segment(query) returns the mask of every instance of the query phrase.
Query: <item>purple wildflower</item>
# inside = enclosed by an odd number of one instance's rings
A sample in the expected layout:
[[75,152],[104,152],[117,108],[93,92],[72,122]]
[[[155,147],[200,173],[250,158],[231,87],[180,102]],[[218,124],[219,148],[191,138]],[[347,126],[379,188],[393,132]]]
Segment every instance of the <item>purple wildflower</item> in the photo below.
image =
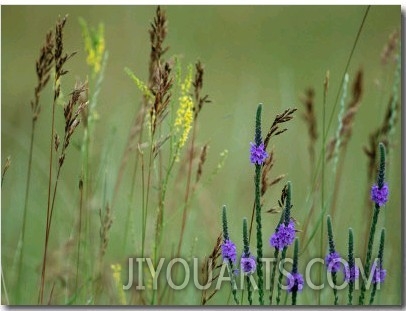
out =
[[352,281],[353,282],[357,279],[359,278],[359,269],[355,264],[350,270],[349,265],[346,265],[345,268],[345,281],[348,282]]
[[250,145],[251,145],[250,152],[250,160],[252,164],[256,164],[259,165],[263,164],[268,156],[268,154],[265,150],[264,144],[262,143],[258,146],[255,144],[251,142]]
[[341,258],[338,252],[332,252],[334,253],[329,253],[325,258],[325,264],[326,262],[328,272],[338,272],[340,269],[340,260]]
[[374,263],[371,269],[371,271],[373,271],[374,275],[373,273],[372,284],[381,283],[385,280],[386,276],[386,269],[382,269],[381,267],[376,265],[376,263]]
[[221,247],[222,247],[222,255],[224,260],[229,260],[234,263],[235,263],[237,256],[236,246],[231,240],[228,240],[224,241]]
[[241,260],[241,269],[244,273],[245,275],[249,275],[254,273],[256,269],[256,262],[254,257],[252,256],[248,256],[250,257],[242,257]]
[[379,189],[378,185],[374,184],[371,189],[371,198],[375,203],[379,205],[379,207],[383,206],[387,201],[388,200],[389,190],[388,185],[389,184],[385,183],[384,184],[381,189],[380,187]]
[[275,233],[271,236],[270,241],[270,245],[280,250],[287,246],[292,244],[295,238],[295,225],[293,221],[289,221],[291,222],[287,226],[283,223],[278,227]]
[[290,293],[295,290],[296,291],[302,291],[304,283],[303,276],[299,273],[289,273],[287,277],[288,277],[288,282],[287,287],[288,285],[287,291]]

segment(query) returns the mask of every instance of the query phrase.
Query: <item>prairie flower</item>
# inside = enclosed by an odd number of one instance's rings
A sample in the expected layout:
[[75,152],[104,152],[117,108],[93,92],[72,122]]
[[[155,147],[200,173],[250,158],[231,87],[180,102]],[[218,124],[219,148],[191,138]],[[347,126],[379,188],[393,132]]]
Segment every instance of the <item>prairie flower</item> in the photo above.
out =
[[241,263],[241,269],[244,274],[249,275],[254,273],[256,269],[256,262],[254,257],[253,256],[249,256],[247,257],[242,257],[241,260],[240,265]]
[[236,261],[237,255],[236,246],[232,241],[228,239],[229,240],[225,240],[221,246],[223,259],[225,260],[229,260],[234,263]]
[[181,95],[179,98],[179,107],[176,114],[175,124],[174,122],[175,131],[180,134],[179,143],[179,148],[183,147],[187,140],[190,131],[192,127],[193,119],[193,106],[194,106],[192,98],[190,94],[189,94],[192,83],[192,66],[188,66],[188,74],[184,81],[181,85]]
[[389,188],[387,183],[383,183],[385,184],[381,187],[383,188],[379,188],[377,184],[374,184],[371,189],[371,198],[375,203],[379,205],[379,207],[383,206],[387,202],[389,194]]
[[82,27],[82,36],[84,40],[85,45],[85,49],[87,56],[86,61],[88,65],[92,68],[94,74],[97,74],[100,70],[103,57],[105,49],[104,28],[104,24],[99,24],[97,30],[91,28],[90,30],[87,24],[83,19],[79,19]]
[[338,272],[340,269],[340,257],[339,253],[335,252],[328,254],[325,259],[325,262],[327,266],[327,270],[330,272]]
[[302,291],[304,283],[304,281],[303,276],[299,273],[289,273],[287,277],[288,277],[288,286],[287,290],[290,294],[293,291]]

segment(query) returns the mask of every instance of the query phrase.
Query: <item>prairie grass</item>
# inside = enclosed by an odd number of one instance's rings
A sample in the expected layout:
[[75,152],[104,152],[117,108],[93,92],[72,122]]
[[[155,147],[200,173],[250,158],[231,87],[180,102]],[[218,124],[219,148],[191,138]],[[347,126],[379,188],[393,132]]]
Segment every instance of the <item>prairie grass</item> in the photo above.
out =
[[[360,304],[397,305],[401,303],[401,262],[401,132],[401,104],[400,9],[395,6],[312,7],[258,6],[156,7],[16,7],[2,7],[2,145],[3,151],[2,170],[2,304],[14,305],[332,305]],[[324,259],[337,251],[349,266],[329,274],[327,264],[315,264],[310,274],[315,284],[326,282],[331,275],[335,284],[347,283],[345,289],[312,289],[304,271],[312,258]],[[369,268],[385,269],[386,281],[369,285],[353,273],[361,261],[367,276],[376,277]],[[190,267],[190,282],[181,291],[175,288],[185,280],[185,266]],[[387,183],[389,190],[388,202],[379,196]],[[286,242],[277,234],[291,234]],[[274,257],[275,263],[261,261]],[[239,288],[241,279],[245,280],[245,287]],[[284,266],[288,275],[277,269]]]

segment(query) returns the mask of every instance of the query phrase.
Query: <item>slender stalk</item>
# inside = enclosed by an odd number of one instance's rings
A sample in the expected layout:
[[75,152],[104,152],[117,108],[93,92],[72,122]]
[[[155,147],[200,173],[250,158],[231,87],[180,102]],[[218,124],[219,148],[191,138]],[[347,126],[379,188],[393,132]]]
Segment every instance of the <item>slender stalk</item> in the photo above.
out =
[[153,161],[153,135],[150,142],[149,159],[147,182],[146,186],[147,187],[144,186],[144,190],[146,188],[146,192],[145,197],[145,204],[143,208],[144,210],[143,226],[142,239],[142,259],[144,256],[144,250],[146,234],[147,219],[149,200],[149,196],[151,180],[151,176]]
[[[52,115],[51,128],[50,147],[49,156],[50,154],[49,169],[48,190],[47,209],[46,228],[44,249],[42,265],[41,280],[40,290],[39,295],[39,303],[43,305],[43,299],[45,282],[46,264],[47,251],[48,249],[49,231],[48,233],[49,228],[51,205],[51,191],[52,177],[53,159],[54,135],[55,113],[55,109],[57,97],[55,94],[52,106]],[[58,82],[59,81],[55,80],[55,88],[59,88]]]
[[[329,254],[331,254],[335,253],[335,248],[333,231],[332,226],[331,217],[329,214],[327,217],[328,242],[329,240]],[[335,270],[334,269],[331,273],[334,286],[333,288],[334,300],[334,305],[337,305],[338,303],[338,297],[337,288],[335,287],[337,283],[337,274]]]
[[[226,261],[229,274],[230,278],[231,288],[231,292],[233,296],[235,302],[238,306],[239,302],[236,293],[235,279],[234,275],[233,262],[229,257],[226,258],[225,259],[223,255],[223,260]],[[227,218],[226,207],[227,206],[223,205],[222,212],[222,223],[223,243],[225,243],[230,240],[229,238],[228,225]]]
[[[243,257],[248,258],[250,257],[249,241],[248,237],[247,220],[244,216],[243,221],[243,244],[244,248],[243,253]],[[252,305],[253,302],[252,297],[252,289],[249,275],[247,275],[246,278],[247,285],[248,299],[249,304]],[[242,292],[241,303],[242,304],[243,302],[243,294]],[[241,271],[242,274],[245,271]]]
[[190,191],[191,175],[193,159],[194,148],[196,132],[196,127],[197,129],[196,123],[193,127],[193,131],[192,138],[189,155],[188,169],[186,187],[184,201],[184,206],[183,210],[182,219],[181,229],[177,252],[178,256],[180,255],[181,248],[183,240],[184,232],[186,224],[187,216],[187,211],[189,196]]
[[[370,270],[370,266],[372,253],[374,238],[375,237],[376,225],[378,221],[379,211],[380,213],[380,207],[378,203],[375,203],[374,212],[371,225],[370,232],[368,240],[368,245],[365,262],[365,271],[366,277],[368,280]],[[383,186],[385,177],[386,153],[385,146],[381,143],[379,144],[380,152],[380,163],[378,175],[377,180],[377,184],[380,190]],[[359,299],[359,304],[362,305],[364,304],[364,300],[366,288],[366,284],[362,281],[360,294]]]
[[[263,253],[262,232],[261,209],[260,195],[261,196],[260,190],[260,186],[261,170],[262,166],[259,164],[255,164],[255,176],[254,180],[255,188],[255,207],[256,221],[256,225],[257,233],[256,231],[257,245],[257,271],[258,281],[259,297],[259,301],[260,305],[264,305],[263,277],[262,261]],[[255,142],[256,146],[260,146],[262,142],[261,128],[261,124],[262,104],[259,104],[257,110],[256,115],[255,138]]]
[[[157,218],[157,224],[155,236],[154,255],[155,260],[157,260],[158,247],[159,248],[160,247],[162,236],[162,231],[164,220],[164,204],[166,195],[167,187],[172,169],[176,161],[176,156],[178,152],[179,146],[180,145],[178,145],[174,156],[173,156],[166,173],[165,178],[162,184],[161,199],[160,197],[159,204],[159,208]],[[152,298],[152,304],[154,304],[156,293],[156,291],[153,291]],[[148,189],[147,192],[148,194]]]
[[355,271],[353,275],[353,268],[355,268],[354,257],[353,249],[354,245],[353,238],[353,233],[352,228],[349,228],[349,232],[348,253],[348,269],[347,273],[348,273],[349,284],[348,301],[348,305],[352,305],[353,293],[354,289],[354,285]]
[[275,248],[274,255],[274,259],[276,260],[273,266],[271,274],[270,291],[269,299],[270,301],[270,305],[272,305],[273,299],[274,283],[276,272],[276,268],[278,264],[279,249],[277,248]]
[[[275,232],[277,232],[279,228],[279,227],[283,222],[286,226],[289,224],[290,220],[290,210],[292,206],[291,203],[291,184],[289,181],[287,184],[287,190],[285,206],[284,210],[282,212],[277,226]],[[281,264],[283,251],[286,247],[282,250],[281,258],[279,262],[275,262],[272,272],[271,276],[270,293],[270,305],[272,305],[273,298],[274,278],[275,280],[276,271],[276,267]],[[277,261],[279,253],[279,249],[275,247],[274,256],[274,257]],[[280,297],[280,292],[279,288],[281,284],[281,275],[280,276],[279,274],[278,282],[277,287],[278,285],[278,294]],[[281,270],[279,268],[279,273],[281,274]],[[285,255],[286,257],[286,251],[285,253],[284,257]]]
[[348,145],[344,145],[343,147],[342,156],[339,160],[338,169],[336,173],[335,171],[335,178],[333,196],[331,204],[331,216],[334,217],[335,215],[337,204],[338,195],[340,190],[341,180],[343,174],[343,170],[346,156],[347,146]]
[[83,180],[84,179],[80,178],[79,183],[80,198],[79,205],[79,227],[78,232],[79,230],[78,237],[77,257],[76,277],[75,286],[76,291],[78,288],[79,267],[80,265],[80,253],[81,239],[82,223],[82,219],[83,199]]
[[[329,119],[326,130],[326,136],[327,136],[333,120],[334,114],[342,88],[344,83],[345,75],[348,71],[349,66],[351,62],[353,54],[357,45],[365,23],[367,17],[371,6],[369,5],[364,12],[363,19],[358,29],[358,31],[351,50],[347,61],[343,75],[341,80],[339,89],[334,103],[332,112]],[[319,171],[321,163],[326,158],[322,157],[319,157],[313,176],[313,180],[311,189],[310,193],[314,193],[315,190],[318,184]],[[322,213],[317,220],[312,232],[310,233],[310,237],[308,238],[306,243],[304,247],[302,248],[301,253],[302,254],[305,252],[308,246],[322,222],[322,217],[324,217],[324,213]],[[325,141],[322,142],[325,144]]]
[[[282,281],[283,275],[282,271],[283,267],[280,267],[278,279],[278,284],[276,300],[277,305],[279,305],[280,301],[281,291],[282,287]],[[284,247],[281,254],[281,258],[279,264],[283,264],[286,257],[287,249],[287,247]]]
[[[374,208],[374,210],[368,241],[368,245],[366,257],[365,262],[365,276],[368,280],[369,274],[371,260],[374,238],[376,229],[376,225],[378,220],[379,212],[380,211],[379,206]],[[359,298],[359,304],[362,305],[364,304],[364,300],[366,288],[365,282],[362,281],[361,288],[361,290]]]
[[54,93],[52,106],[51,125],[50,146],[49,176],[48,187],[47,210],[46,227],[43,257],[42,265],[41,280],[38,300],[40,304],[43,304],[43,299],[45,282],[46,266],[49,236],[51,209],[51,191],[53,167],[53,154],[55,134],[55,108],[60,95],[61,87],[60,80],[61,76],[68,72],[63,69],[63,66],[68,59],[72,57],[75,53],[68,56],[67,54],[63,55],[63,29],[66,23],[67,17],[66,15],[62,20],[60,19],[57,21],[55,31],[55,47],[53,56],[55,68],[54,87]]
[[17,279],[16,302],[17,303],[20,301],[21,289],[20,283],[21,285],[21,274],[24,258],[24,246],[26,227],[26,223],[28,204],[29,193],[30,187],[31,173],[33,153],[33,146],[34,144],[36,119],[33,118],[32,120],[30,144],[29,153],[29,158],[28,163],[26,184],[25,195],[24,207],[23,218],[23,222],[18,245],[19,259],[17,274]]
[[[323,110],[322,133],[322,153],[321,157],[322,161],[321,163],[322,167],[321,184],[322,188],[321,193],[321,208],[322,214],[324,217],[325,203],[325,165],[326,143],[326,105],[327,95],[329,80],[329,72],[327,72],[326,77],[324,84],[323,105]],[[320,255],[323,254],[324,247],[323,243],[324,239],[324,223],[325,222],[321,221],[320,235],[319,250]],[[323,269],[320,265],[319,272],[319,284],[321,284],[322,278]],[[318,304],[321,305],[321,291],[319,291],[318,300]]]
[[[293,265],[292,270],[292,274],[296,274],[298,270],[298,256],[299,242],[297,237],[295,240],[294,248]],[[298,290],[297,286],[294,286],[292,289],[292,305],[296,305],[297,296],[297,292]]]
[[[380,243],[378,255],[378,265],[375,267],[378,268],[381,270],[383,266],[383,258],[385,239],[385,229],[381,229]],[[377,282],[373,283],[373,288],[371,294],[369,303],[370,305],[373,304],[377,289],[378,285],[381,282]]]
[[142,235],[141,240],[141,258],[144,258],[145,239],[146,225],[146,220],[145,199],[145,170],[144,159],[144,155],[141,150],[138,151],[142,154],[140,155],[141,161],[141,184],[142,188],[141,191],[142,209],[141,226],[142,230],[141,235]]

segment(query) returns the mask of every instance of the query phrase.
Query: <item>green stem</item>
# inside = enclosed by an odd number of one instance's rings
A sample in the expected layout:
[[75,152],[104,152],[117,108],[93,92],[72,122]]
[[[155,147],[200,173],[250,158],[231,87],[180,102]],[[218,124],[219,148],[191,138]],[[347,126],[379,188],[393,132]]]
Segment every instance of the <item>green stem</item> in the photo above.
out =
[[[327,217],[328,242],[329,240],[329,254],[335,253],[335,248],[333,231],[332,226],[331,217],[329,214]],[[335,287],[337,283],[337,276],[335,271],[332,271],[331,273],[334,286],[333,288],[334,298],[334,305],[337,305],[338,303],[338,293],[336,288]]]
[[[281,291],[282,287],[282,281],[283,275],[282,271],[281,271],[283,267],[281,267],[281,268],[279,271],[278,281],[278,285],[276,301],[277,305],[279,305],[280,301]],[[281,258],[280,263],[283,263],[286,257],[287,249],[287,247],[284,247],[281,254]]]
[[26,185],[25,194],[25,199],[23,217],[23,222],[17,249],[17,253],[19,254],[19,260],[17,274],[17,281],[16,286],[17,284],[15,303],[19,303],[21,295],[21,273],[24,259],[24,244],[26,228],[26,222],[28,206],[28,202],[30,186],[31,173],[33,153],[33,149],[35,134],[34,136],[35,130],[36,121],[34,118],[32,121],[31,134],[28,165]]
[[349,281],[348,304],[352,305],[353,292],[354,288],[354,283],[353,276],[355,277],[355,272],[354,275],[353,275],[352,271],[355,266],[354,260],[353,245],[354,247],[353,236],[353,232],[351,228],[349,228],[349,232],[348,253],[348,272],[347,270]]
[[78,288],[79,268],[80,264],[80,252],[81,240],[82,222],[82,218],[83,198],[83,182],[82,177],[79,182],[80,199],[79,206],[79,230],[78,237],[77,256],[77,261],[76,274],[75,289],[77,292]]
[[249,305],[252,305],[253,304],[252,295],[252,289],[250,279],[248,275],[246,278],[247,285],[248,299]]
[[[383,229],[381,230],[380,243],[378,255],[378,263],[377,268],[382,269],[383,265],[383,258],[385,239],[385,229]],[[371,305],[373,302],[376,294],[377,286],[378,283],[374,283],[371,295],[369,304]]]
[[[366,257],[365,270],[365,276],[367,280],[369,277],[370,265],[371,261],[372,251],[377,222],[380,209],[378,204],[376,204],[374,210],[373,219],[371,225],[370,232],[368,240],[368,245]],[[364,281],[362,281],[361,288],[361,290],[359,298],[359,304],[362,305],[364,304],[365,293],[366,289],[366,285]]]
[[255,196],[256,214],[257,236],[257,273],[258,279],[259,297],[259,301],[260,305],[264,305],[263,277],[262,264],[262,259],[263,255],[262,250],[263,245],[262,244],[262,227],[261,216],[260,193],[260,185],[261,165],[255,165]]
[[276,272],[276,268],[278,264],[278,261],[277,261],[279,254],[279,249],[275,248],[274,255],[274,259],[276,260],[274,264],[271,272],[270,287],[270,296],[269,294],[270,305],[272,305],[273,297],[274,283]]
[[51,126],[50,149],[49,172],[48,188],[47,209],[46,222],[46,226],[43,257],[42,266],[41,279],[38,302],[43,305],[43,299],[45,283],[46,265],[47,254],[49,237],[48,234],[50,217],[51,205],[51,190],[52,180],[53,158],[54,143],[55,109],[58,94],[60,90],[60,84],[58,84],[58,77],[55,77],[54,87],[55,89],[52,107],[52,119]]
[[[298,269],[298,256],[299,242],[297,237],[295,240],[294,248],[293,265],[292,270],[292,274],[293,274],[297,273]],[[296,305],[297,296],[297,292],[298,290],[297,286],[294,286],[292,290],[292,305]]]

